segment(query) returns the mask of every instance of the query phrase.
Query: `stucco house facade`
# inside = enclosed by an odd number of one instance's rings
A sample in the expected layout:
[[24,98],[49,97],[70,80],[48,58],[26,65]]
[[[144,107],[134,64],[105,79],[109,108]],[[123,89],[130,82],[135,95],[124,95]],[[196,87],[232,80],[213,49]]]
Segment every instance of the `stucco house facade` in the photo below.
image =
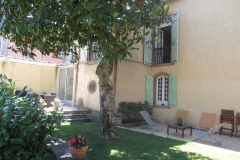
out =
[[[158,39],[153,40],[153,43],[137,44],[138,50],[132,51],[133,58],[128,58],[118,63],[112,77],[116,74],[115,87],[115,108],[121,101],[135,102],[148,100],[154,107],[153,116],[161,122],[167,123],[173,119],[178,109],[188,110],[189,113],[185,123],[197,126],[200,121],[202,112],[217,113],[215,124],[219,124],[219,117],[222,109],[230,109],[240,113],[240,53],[239,55],[240,47],[238,41],[240,37],[240,23],[239,19],[240,11],[240,2],[236,0],[223,0],[213,1],[203,0],[199,1],[183,0],[175,0],[167,3],[170,7],[169,12],[172,16],[171,20],[161,25],[144,31],[156,32],[159,34]],[[77,80],[76,97],[83,97],[85,106],[95,110],[100,110],[99,103],[99,93],[98,78],[95,73],[99,60],[90,52],[83,48],[80,51],[81,57],[77,72],[78,76]]]

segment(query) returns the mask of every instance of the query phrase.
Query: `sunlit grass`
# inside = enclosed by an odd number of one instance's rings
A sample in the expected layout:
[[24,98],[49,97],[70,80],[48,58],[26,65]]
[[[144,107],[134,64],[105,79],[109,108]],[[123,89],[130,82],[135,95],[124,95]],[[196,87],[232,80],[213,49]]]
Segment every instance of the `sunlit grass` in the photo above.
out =
[[99,139],[99,133],[100,127],[96,124],[83,124],[75,122],[65,122],[59,129],[55,131],[58,137],[64,140],[68,141],[74,136],[78,133],[80,133],[89,140],[89,148],[87,154],[88,159],[93,160],[118,160],[122,159],[127,160],[147,160],[184,159],[182,160],[191,159],[203,159],[210,160],[214,159],[219,160],[231,160],[240,159],[240,154],[235,154],[226,152],[222,152],[217,148],[207,147],[202,145],[198,145],[193,143],[189,143],[168,138],[161,137],[151,134],[147,134],[134,131],[128,129],[116,128],[120,138],[108,141]]

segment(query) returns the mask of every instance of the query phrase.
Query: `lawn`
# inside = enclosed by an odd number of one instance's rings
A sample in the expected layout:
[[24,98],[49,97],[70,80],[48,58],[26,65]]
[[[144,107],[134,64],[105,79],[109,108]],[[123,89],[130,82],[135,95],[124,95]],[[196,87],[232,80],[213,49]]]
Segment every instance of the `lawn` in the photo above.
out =
[[168,138],[161,137],[151,134],[147,134],[134,131],[128,129],[116,128],[120,138],[118,139],[108,141],[99,139],[98,135],[99,131],[99,124],[85,124],[74,122],[65,122],[55,132],[58,138],[68,141],[74,136],[78,133],[80,133],[89,140],[89,148],[87,152],[87,156],[89,160],[118,160],[122,159],[127,160],[155,160],[180,159],[184,160],[189,159],[203,159],[208,160],[212,159],[221,160],[234,160],[240,159],[240,154],[235,154],[231,152],[223,152],[219,149],[187,142],[180,141]]

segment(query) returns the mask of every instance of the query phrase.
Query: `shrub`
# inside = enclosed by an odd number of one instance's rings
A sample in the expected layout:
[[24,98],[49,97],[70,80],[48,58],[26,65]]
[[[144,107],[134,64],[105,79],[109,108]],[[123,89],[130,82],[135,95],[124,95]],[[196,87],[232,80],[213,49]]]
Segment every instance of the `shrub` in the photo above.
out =
[[141,114],[140,116],[139,111],[145,110],[149,112],[149,114],[152,114],[153,107],[149,105],[148,101],[143,102],[145,103],[139,102],[138,103],[132,102],[121,102],[119,103],[118,112],[122,113],[127,119],[129,123],[130,122],[131,122],[133,118],[135,118],[139,120],[142,119]]
[[[18,160],[34,159],[32,160],[43,159],[52,159],[47,145],[50,141],[50,137],[54,129],[59,126],[63,120],[62,114],[58,111],[51,111],[47,112],[39,107],[39,103],[40,103],[38,99],[33,98],[34,95],[28,92],[28,94],[24,97],[19,98],[18,96],[21,92],[15,96],[15,82],[9,79],[5,79],[0,73],[0,154],[0,159],[10,160],[14,159]],[[25,92],[27,87],[25,87],[22,92]]]

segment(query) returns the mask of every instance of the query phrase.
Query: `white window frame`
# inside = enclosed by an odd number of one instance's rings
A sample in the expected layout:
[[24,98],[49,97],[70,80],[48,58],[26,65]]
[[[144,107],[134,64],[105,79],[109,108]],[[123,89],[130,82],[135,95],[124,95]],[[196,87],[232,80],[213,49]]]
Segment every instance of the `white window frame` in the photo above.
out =
[[167,76],[158,76],[156,79],[156,105],[168,105],[169,95],[168,96],[169,88],[169,77]]

